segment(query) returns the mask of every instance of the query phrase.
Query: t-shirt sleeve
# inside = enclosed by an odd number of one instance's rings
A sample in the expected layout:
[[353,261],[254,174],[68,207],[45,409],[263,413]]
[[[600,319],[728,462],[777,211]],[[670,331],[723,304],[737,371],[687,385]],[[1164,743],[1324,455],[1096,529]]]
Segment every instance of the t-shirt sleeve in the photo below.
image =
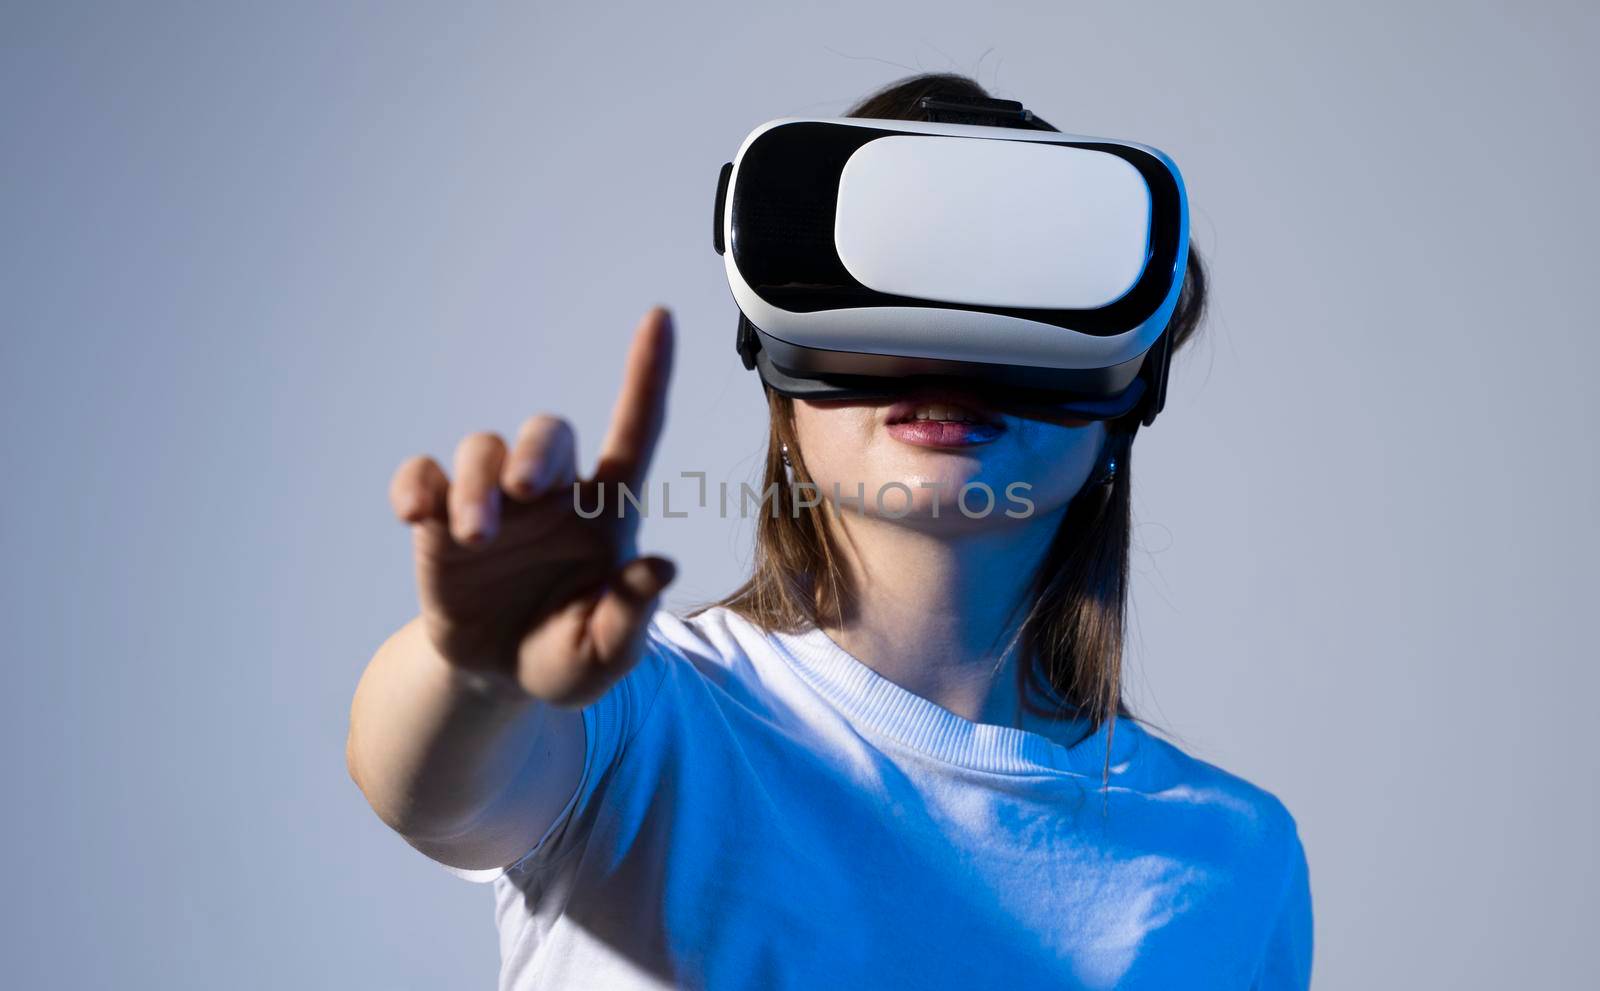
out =
[[602,696],[581,710],[585,739],[583,767],[578,784],[562,810],[526,852],[505,867],[472,870],[445,865],[446,870],[468,881],[490,883],[511,871],[530,870],[556,858],[579,842],[582,825],[593,820],[585,814],[599,799],[613,769],[637,733],[658,694],[667,669],[669,649],[660,634],[658,619],[651,619],[639,661],[626,675],[611,685]]
[[1254,991],[1304,991],[1310,987],[1313,950],[1313,917],[1308,864],[1304,848],[1296,827],[1290,831],[1291,845],[1282,894],[1275,920],[1256,979],[1251,986]]

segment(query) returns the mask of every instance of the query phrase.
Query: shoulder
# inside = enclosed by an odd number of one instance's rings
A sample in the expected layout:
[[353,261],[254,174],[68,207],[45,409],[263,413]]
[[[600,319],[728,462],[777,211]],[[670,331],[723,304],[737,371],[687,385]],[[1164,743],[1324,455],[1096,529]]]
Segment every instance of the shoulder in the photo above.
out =
[[1138,797],[1147,802],[1162,835],[1156,845],[1197,872],[1193,875],[1218,892],[1228,892],[1249,918],[1263,946],[1256,987],[1308,987],[1312,944],[1312,903],[1309,867],[1297,820],[1283,800],[1265,787],[1193,755],[1141,726],[1143,756],[1161,769],[1149,790]]
[[1172,767],[1165,787],[1151,796],[1184,811],[1183,836],[1188,861],[1220,891],[1232,892],[1259,946],[1251,988],[1300,989],[1310,987],[1314,940],[1313,901],[1310,868],[1296,817],[1276,794],[1250,780],[1190,754],[1173,743],[1146,732],[1153,752],[1159,752]]
[[701,673],[712,676],[751,670],[755,660],[777,649],[775,636],[734,611],[722,606],[713,606],[685,615],[679,615],[659,608],[652,618],[647,631],[651,642],[676,660],[688,662]]
[[1143,726],[1139,728],[1142,756],[1153,768],[1145,798],[1185,820],[1185,829],[1191,840],[1227,857],[1243,857],[1264,872],[1281,876],[1303,867],[1304,853],[1295,816],[1277,794],[1246,778],[1193,755]]
[[771,633],[727,607],[713,606],[684,615],[658,609],[647,626],[649,664],[659,669],[656,679],[686,702],[699,699],[715,700],[722,704],[734,699],[747,706],[764,707],[766,695],[773,689],[772,676],[786,667],[776,659],[783,653],[782,635]]

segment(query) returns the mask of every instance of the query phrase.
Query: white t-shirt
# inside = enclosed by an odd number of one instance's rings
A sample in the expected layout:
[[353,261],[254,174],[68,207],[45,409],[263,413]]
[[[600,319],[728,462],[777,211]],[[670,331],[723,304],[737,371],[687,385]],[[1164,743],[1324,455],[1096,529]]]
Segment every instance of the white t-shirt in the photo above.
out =
[[1007,988],[1298,989],[1309,986],[1312,926],[1308,870],[1294,819],[1274,795],[1183,752],[1124,718],[1114,724],[1110,790],[1101,791],[1106,729],[1069,749],[1038,733],[967,720],[877,674],[816,629],[799,636],[767,633],[729,610],[715,608],[688,620],[658,610],[640,663],[583,713],[588,746],[581,783],[559,818],[524,857],[504,870],[454,872],[495,886],[504,990],[710,988],[880,989]]

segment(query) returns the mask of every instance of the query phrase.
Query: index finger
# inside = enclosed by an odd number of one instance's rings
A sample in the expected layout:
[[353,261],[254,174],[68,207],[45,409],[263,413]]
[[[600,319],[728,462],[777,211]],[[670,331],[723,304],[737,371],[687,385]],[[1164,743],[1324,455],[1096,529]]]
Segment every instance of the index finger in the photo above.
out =
[[670,312],[663,306],[655,306],[641,320],[626,358],[623,384],[613,409],[611,422],[603,441],[594,477],[599,481],[628,484],[635,491],[643,482],[665,419],[665,402],[672,361],[674,328]]

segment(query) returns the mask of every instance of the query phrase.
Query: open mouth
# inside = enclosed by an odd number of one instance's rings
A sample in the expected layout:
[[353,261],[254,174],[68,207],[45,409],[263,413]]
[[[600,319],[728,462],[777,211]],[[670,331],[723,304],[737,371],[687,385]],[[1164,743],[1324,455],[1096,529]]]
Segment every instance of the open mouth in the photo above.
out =
[[896,401],[887,409],[886,424],[917,421],[966,422],[1002,426],[1001,417],[986,404],[972,396],[951,392],[940,391],[921,393]]
[[949,393],[929,393],[902,399],[891,405],[886,412],[885,423],[890,434],[900,440],[920,446],[935,447],[963,447],[990,442],[1004,432],[1005,426],[1001,417],[986,405],[969,396]]

